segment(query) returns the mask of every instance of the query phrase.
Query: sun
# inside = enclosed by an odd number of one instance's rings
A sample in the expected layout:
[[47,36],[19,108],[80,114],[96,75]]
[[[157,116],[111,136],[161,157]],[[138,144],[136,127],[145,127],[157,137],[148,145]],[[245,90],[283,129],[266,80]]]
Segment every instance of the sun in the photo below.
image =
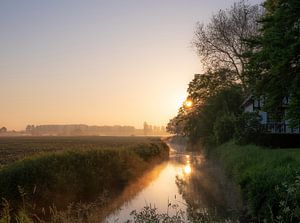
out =
[[193,103],[191,100],[185,100],[184,105],[186,105],[184,106],[188,108],[192,107]]

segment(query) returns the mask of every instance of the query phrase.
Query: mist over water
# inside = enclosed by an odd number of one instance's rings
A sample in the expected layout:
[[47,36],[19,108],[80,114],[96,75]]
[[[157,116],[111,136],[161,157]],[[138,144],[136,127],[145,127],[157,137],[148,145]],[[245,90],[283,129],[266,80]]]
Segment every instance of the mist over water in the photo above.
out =
[[232,188],[229,188],[225,177],[219,178],[225,182],[220,182],[211,175],[211,172],[216,172],[215,168],[207,165],[203,155],[199,153],[185,152],[185,145],[169,144],[170,148],[170,157],[168,161],[157,166],[147,173],[140,179],[128,187],[116,202],[120,205],[106,218],[106,222],[123,222],[134,217],[130,215],[133,210],[139,211],[146,206],[150,206],[156,208],[158,213],[167,213],[170,215],[175,215],[177,210],[181,210],[185,212],[184,217],[186,221],[191,212],[204,213],[211,212],[223,218],[231,217],[239,212],[240,206],[239,196],[232,196]]

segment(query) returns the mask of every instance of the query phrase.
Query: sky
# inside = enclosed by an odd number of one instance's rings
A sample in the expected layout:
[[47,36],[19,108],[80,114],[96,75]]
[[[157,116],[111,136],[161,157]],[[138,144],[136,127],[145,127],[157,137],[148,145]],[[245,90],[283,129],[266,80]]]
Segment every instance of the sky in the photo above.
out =
[[[208,22],[210,17],[220,9],[229,8],[235,0],[69,0],[0,0],[0,127],[4,126],[11,130],[22,130],[29,124],[39,125],[46,124],[131,125],[141,129],[144,121],[156,125],[166,125],[169,119],[175,116],[186,95],[187,86],[195,73],[201,73],[201,64],[191,44],[197,22]],[[262,0],[249,0],[250,3],[258,3]]]

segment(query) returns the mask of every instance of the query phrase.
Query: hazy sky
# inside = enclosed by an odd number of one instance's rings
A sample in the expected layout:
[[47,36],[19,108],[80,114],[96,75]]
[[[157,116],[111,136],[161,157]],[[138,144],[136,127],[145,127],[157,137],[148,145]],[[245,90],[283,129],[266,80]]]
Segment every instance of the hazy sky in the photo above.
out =
[[[191,46],[196,21],[207,22],[210,16],[221,8],[228,8],[235,0],[72,0],[0,0],[0,127],[5,126],[11,129],[24,129],[27,124],[83,124],[110,125],[114,124],[142,126],[143,121],[164,126],[176,113],[186,94],[187,85],[195,73],[201,72],[201,65],[194,50]],[[252,0],[251,3],[262,2],[259,0]]]

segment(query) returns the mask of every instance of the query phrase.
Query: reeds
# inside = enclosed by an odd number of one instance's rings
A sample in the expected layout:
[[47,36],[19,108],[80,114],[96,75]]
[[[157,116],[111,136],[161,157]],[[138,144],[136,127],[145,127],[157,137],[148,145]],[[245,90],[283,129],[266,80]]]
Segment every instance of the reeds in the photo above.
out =
[[[122,146],[117,146],[109,148],[96,148],[80,150],[70,150],[58,152],[51,152],[33,156],[17,162],[7,165],[0,170],[0,197],[6,199],[2,206],[3,210],[2,217],[0,222],[10,222],[12,212],[18,222],[30,222],[26,217],[37,220],[41,216],[49,219],[49,211],[43,215],[46,210],[41,207],[50,207],[54,205],[56,209],[52,209],[50,216],[58,216],[61,212],[53,210],[64,210],[71,202],[75,203],[92,204],[95,198],[107,193],[106,201],[108,201],[117,195],[130,182],[139,177],[142,173],[153,165],[153,163],[162,161],[168,158],[169,147],[160,140],[151,140],[146,142]],[[34,219],[29,215],[35,215]],[[23,213],[31,213],[26,215]]]

